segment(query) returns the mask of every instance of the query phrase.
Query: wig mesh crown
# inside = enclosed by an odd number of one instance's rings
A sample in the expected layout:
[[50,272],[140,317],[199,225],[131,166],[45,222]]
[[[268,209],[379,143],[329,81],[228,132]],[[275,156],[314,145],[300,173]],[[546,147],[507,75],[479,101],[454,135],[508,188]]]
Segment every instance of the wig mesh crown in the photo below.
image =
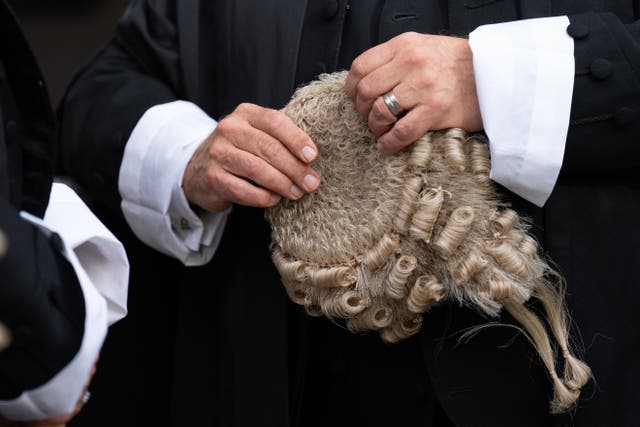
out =
[[[395,343],[418,332],[423,322],[422,314],[435,305],[450,302],[468,304],[495,318],[503,307],[518,321],[541,357],[553,381],[555,394],[551,405],[554,412],[566,410],[576,402],[580,389],[590,378],[590,369],[571,354],[568,344],[568,329],[562,289],[545,278],[556,275],[539,255],[537,243],[527,232],[527,224],[501,201],[489,178],[490,166],[488,145],[481,135],[469,135],[459,129],[428,133],[404,150],[392,156],[383,155],[375,149],[375,138],[343,92],[346,73],[322,75],[320,80],[298,89],[284,111],[318,145],[319,155],[314,167],[322,177],[321,188],[297,201],[285,201],[267,211],[267,218],[272,227],[273,259],[292,302],[303,305],[310,315],[346,319],[346,326],[353,332],[377,330],[385,342]],[[545,324],[524,303],[533,297],[539,299],[544,307],[547,321],[564,359],[563,378],[557,375],[554,353]]]

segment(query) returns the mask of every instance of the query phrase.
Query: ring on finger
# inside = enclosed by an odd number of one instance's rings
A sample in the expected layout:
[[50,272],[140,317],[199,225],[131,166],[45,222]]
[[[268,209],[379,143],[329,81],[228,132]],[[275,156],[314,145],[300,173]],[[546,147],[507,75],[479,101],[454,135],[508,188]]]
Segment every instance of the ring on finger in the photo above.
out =
[[388,110],[397,118],[404,112],[404,110],[394,93],[390,91],[383,95],[383,101]]

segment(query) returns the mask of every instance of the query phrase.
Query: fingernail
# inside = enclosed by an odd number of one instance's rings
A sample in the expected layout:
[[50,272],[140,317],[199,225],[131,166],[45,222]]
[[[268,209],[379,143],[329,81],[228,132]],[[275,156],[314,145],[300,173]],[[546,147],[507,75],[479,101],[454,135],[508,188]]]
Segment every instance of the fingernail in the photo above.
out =
[[317,186],[319,182],[318,178],[312,175],[306,175],[304,178],[304,183],[306,187],[309,191],[314,191]]
[[305,160],[309,162],[313,160],[315,158],[316,154],[316,150],[309,146],[305,146],[302,150],[302,155]]
[[298,187],[295,185],[294,184],[291,188],[291,192],[296,199],[302,197],[303,193],[304,194],[302,190]]
[[272,194],[269,199],[271,204],[274,205],[278,203],[280,201],[281,197],[277,195],[273,194]]

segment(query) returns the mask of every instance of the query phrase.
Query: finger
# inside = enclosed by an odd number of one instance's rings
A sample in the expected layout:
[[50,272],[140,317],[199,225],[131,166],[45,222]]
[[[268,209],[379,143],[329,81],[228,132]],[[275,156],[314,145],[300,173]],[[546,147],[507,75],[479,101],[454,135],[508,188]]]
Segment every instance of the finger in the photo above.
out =
[[384,153],[390,154],[398,151],[409,145],[415,141],[430,129],[430,120],[427,114],[428,110],[419,106],[410,111],[394,124],[392,128],[378,139],[377,148]]
[[269,191],[263,188],[259,188],[243,179],[228,173],[224,173],[218,178],[221,186],[221,191],[225,199],[237,204],[246,206],[264,208],[274,206],[281,200],[280,196]]
[[296,185],[283,173],[263,159],[248,152],[233,147],[229,155],[225,156],[223,166],[230,173],[237,176],[249,179],[259,186],[293,200],[297,200],[305,193]]
[[361,79],[358,83],[356,89],[356,95],[355,106],[357,111],[364,117],[368,117],[374,102],[383,95],[390,91],[400,83],[403,74],[396,61],[391,61],[374,70]]
[[[390,128],[398,119],[389,109],[389,107],[385,104],[383,96],[379,96],[375,101],[368,116],[368,123],[369,127],[374,134],[379,137],[388,131]],[[426,97],[425,91],[417,87],[414,84],[402,82],[393,88],[392,92],[398,101],[403,111],[407,111],[412,109],[420,103],[421,97]]]
[[357,57],[352,63],[349,72],[345,81],[345,91],[347,95],[352,101],[356,101],[357,88],[358,84],[363,78],[374,70],[389,62],[394,58],[395,50],[391,43],[387,42],[376,46],[366,51]]
[[305,163],[311,163],[317,156],[317,148],[309,136],[296,125],[290,118],[280,111],[264,108],[247,103],[245,108],[247,112],[245,117],[250,125],[266,133],[282,143],[292,154]]
[[368,117],[368,125],[370,129],[375,136],[379,137],[389,131],[398,118],[390,112],[382,97],[379,97],[374,103]]
[[[265,161],[274,168],[293,182],[298,190],[315,191],[319,183],[319,176],[313,169],[293,155],[279,140],[258,129],[248,127],[244,127],[235,134],[231,142],[239,149],[249,153]],[[290,188],[285,194],[278,190],[277,192],[285,197],[291,198]],[[254,177],[250,177],[240,173],[241,175],[254,179]],[[295,199],[297,199],[302,195],[296,195]],[[250,161],[245,156],[244,161]],[[273,190],[277,189],[268,187]]]

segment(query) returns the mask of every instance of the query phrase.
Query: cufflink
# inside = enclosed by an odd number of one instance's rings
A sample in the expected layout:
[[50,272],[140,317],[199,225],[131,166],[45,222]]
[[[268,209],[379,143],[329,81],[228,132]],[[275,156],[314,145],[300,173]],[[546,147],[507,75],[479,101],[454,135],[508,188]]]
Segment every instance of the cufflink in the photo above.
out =
[[181,218],[180,222],[180,226],[183,231],[188,231],[192,229],[189,223],[186,218]]

